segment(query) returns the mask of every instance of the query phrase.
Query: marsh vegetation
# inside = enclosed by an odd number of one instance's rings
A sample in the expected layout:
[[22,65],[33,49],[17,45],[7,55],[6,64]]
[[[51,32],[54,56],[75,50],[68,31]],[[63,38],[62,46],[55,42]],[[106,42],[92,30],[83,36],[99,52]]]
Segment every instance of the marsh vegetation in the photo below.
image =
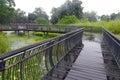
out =
[[11,51],[19,48],[24,47],[28,45],[43,41],[56,36],[59,36],[61,34],[55,33],[44,34],[41,32],[31,32],[30,35],[22,33],[17,34],[14,32],[4,32],[0,33],[0,53],[3,53]]

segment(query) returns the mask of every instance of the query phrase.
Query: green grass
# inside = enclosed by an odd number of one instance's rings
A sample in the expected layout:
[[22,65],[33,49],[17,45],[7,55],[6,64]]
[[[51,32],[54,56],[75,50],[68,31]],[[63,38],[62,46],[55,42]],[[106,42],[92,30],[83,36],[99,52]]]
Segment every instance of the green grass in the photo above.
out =
[[55,37],[60,35],[62,34],[54,33],[50,33],[47,35],[46,33],[45,35],[41,32],[31,32],[29,36],[27,35],[29,34],[20,33],[19,35],[14,33],[15,32],[10,33],[13,35],[7,36],[8,40],[7,44],[8,42],[10,45],[10,49],[13,50],[23,47],[25,47],[25,46],[39,42],[41,42],[50,38]]
[[33,33],[34,37],[34,40],[38,42],[39,41],[43,41],[48,39],[54,37],[61,35],[62,34],[56,33],[52,33],[44,34],[41,32],[35,32]]
[[0,54],[3,53],[11,51],[10,50],[9,41],[8,42],[8,37],[5,36],[5,34],[0,32]]
[[96,22],[82,21],[82,20],[77,23],[73,24],[70,25],[74,25],[85,26],[98,26],[103,27],[109,30],[113,33],[116,34],[120,34],[120,20],[116,20],[106,21],[100,21]]

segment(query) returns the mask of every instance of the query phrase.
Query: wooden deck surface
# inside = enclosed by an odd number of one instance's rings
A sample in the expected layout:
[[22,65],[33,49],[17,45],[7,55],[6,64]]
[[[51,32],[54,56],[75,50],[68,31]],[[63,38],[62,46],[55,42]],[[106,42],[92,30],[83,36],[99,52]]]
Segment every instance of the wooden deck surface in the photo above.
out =
[[86,40],[83,41],[84,46],[83,49],[75,62],[72,67],[70,71],[67,75],[65,79],[66,80],[107,80],[106,77],[106,75],[104,65],[102,53],[100,45],[100,43],[92,41]]

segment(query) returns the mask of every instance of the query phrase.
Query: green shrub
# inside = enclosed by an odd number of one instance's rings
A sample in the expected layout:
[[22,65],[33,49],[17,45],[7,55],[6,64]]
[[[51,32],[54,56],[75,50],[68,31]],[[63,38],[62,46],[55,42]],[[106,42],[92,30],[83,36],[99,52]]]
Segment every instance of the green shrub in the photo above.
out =
[[73,15],[71,16],[66,16],[59,20],[58,23],[59,24],[73,24],[78,22],[80,20]]
[[84,21],[80,20],[80,21],[72,25],[86,26],[98,26],[103,27],[116,34],[120,34],[120,20],[116,20],[106,21],[102,21],[94,22]]
[[9,38],[5,37],[6,36],[0,33],[0,54],[3,53],[10,51],[10,47],[9,44],[8,39]]
[[50,24],[49,20],[47,20],[44,18],[39,18],[35,21],[39,24]]

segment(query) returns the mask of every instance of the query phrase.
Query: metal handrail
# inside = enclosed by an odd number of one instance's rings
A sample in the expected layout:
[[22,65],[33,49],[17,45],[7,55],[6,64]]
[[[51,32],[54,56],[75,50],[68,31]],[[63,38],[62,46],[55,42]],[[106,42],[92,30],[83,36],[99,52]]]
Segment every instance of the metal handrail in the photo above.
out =
[[110,49],[115,60],[119,68],[120,68],[120,41],[114,34],[103,28],[103,41],[104,39]]
[[[31,76],[31,78],[37,79],[39,78],[34,75],[39,75],[40,77],[40,72],[42,69],[43,73],[44,73],[51,69],[61,58],[63,56],[71,50],[74,46],[80,42],[82,38],[82,34],[84,29],[82,28],[83,29],[78,29],[67,33],[58,37],[52,38],[43,42],[38,43],[22,48],[16,50],[11,52],[0,55],[0,76],[1,74],[0,79],[5,80],[9,79],[14,80],[14,78],[16,78],[20,80],[28,80],[30,78],[27,74],[29,74],[29,76]],[[45,68],[41,67],[40,65],[42,64],[41,61],[43,61]],[[13,72],[14,74],[10,73]],[[31,72],[33,74],[30,74]]]
[[78,28],[79,28],[81,27],[73,26],[74,27],[60,25],[47,25],[33,24],[27,24],[23,23],[25,24],[15,23],[14,24],[10,24],[5,27],[1,26],[0,27],[0,31],[35,31],[48,32],[53,32],[64,33],[69,32]]

